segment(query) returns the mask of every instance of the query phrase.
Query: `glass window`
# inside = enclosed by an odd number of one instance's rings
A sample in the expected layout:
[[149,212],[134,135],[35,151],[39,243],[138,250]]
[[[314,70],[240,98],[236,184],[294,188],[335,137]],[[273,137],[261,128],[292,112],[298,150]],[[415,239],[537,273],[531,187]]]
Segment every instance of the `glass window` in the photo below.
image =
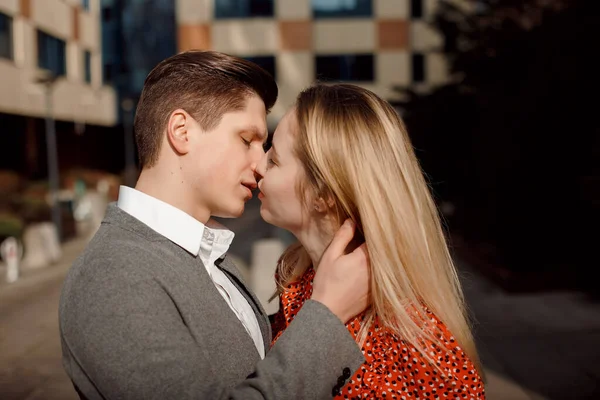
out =
[[86,83],[90,83],[92,82],[91,65],[91,52],[89,51],[84,51],[84,79]]
[[370,82],[374,80],[374,59],[372,54],[355,54],[351,55],[322,55],[316,57],[316,73],[317,79],[324,80],[349,81],[353,81]]
[[50,70],[55,76],[61,76],[66,74],[66,45],[64,40],[57,38],[42,31],[38,30],[37,32],[38,56],[38,66],[43,69]]
[[423,54],[419,53],[412,53],[412,81],[416,83],[423,82],[425,79],[425,58]]
[[13,37],[12,18],[0,12],[0,57],[4,58],[13,59]]
[[90,1],[88,0],[81,0],[81,6],[83,10],[88,11],[89,11],[90,7]]
[[130,87],[132,92],[137,93],[141,93],[146,78],[149,72],[146,68],[135,68],[130,74],[131,78]]
[[103,67],[103,76],[102,78],[104,82],[109,83],[114,83],[113,80],[112,65],[110,64],[104,64]]
[[261,17],[271,17],[274,15],[273,10],[273,0],[215,0],[215,18],[219,19],[236,18]]
[[422,0],[411,0],[411,17],[414,18],[419,18],[423,17],[423,5]]
[[255,56],[253,57],[243,57],[247,60],[255,63],[270,73],[273,78],[276,79],[275,56]]
[[370,17],[373,15],[372,4],[372,0],[311,0],[313,13],[314,18],[337,18],[360,17]]
[[112,18],[112,9],[108,7],[103,7],[102,10],[101,14],[102,16],[102,21],[110,21]]

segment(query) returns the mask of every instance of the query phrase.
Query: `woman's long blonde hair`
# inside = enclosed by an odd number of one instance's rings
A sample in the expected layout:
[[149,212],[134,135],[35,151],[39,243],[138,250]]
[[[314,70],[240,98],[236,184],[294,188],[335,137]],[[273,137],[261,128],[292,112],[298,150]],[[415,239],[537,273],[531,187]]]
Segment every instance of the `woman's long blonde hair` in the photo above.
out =
[[[358,340],[363,344],[368,329],[376,315],[382,325],[390,329],[421,352],[434,365],[439,365],[425,346],[423,339],[428,339],[441,349],[447,348],[424,308],[429,310],[446,325],[458,343],[479,369],[479,360],[466,314],[463,295],[442,228],[437,209],[412,148],[405,126],[396,112],[389,104],[370,91],[351,84],[324,84],[320,83],[308,88],[299,94],[295,107],[297,126],[294,149],[304,167],[305,177],[299,184],[300,192],[335,200],[333,211],[340,223],[348,217],[355,221],[358,233],[362,235],[367,245],[371,266],[371,308],[367,311]],[[280,258],[277,268],[277,280],[279,292],[300,277],[312,263],[306,251],[299,243],[289,247]]]

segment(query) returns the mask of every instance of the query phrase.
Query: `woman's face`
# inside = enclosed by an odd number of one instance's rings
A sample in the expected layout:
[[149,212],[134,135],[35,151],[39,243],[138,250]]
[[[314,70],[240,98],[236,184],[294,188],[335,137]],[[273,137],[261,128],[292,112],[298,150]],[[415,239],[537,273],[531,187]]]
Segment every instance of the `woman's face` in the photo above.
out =
[[287,112],[278,125],[274,134],[271,149],[264,155],[256,171],[262,176],[258,184],[260,191],[259,198],[262,203],[260,211],[263,219],[270,224],[286,229],[293,233],[299,233],[307,224],[308,214],[301,200],[298,190],[298,182],[305,177],[303,165],[294,153],[295,136],[297,125],[295,109],[291,109]]

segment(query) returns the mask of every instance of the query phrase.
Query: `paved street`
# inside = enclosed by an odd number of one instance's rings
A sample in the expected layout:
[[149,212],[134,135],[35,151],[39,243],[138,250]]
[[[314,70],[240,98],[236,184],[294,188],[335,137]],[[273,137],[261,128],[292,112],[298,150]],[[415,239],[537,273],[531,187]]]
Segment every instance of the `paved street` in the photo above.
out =
[[78,398],[61,364],[61,352],[58,331],[58,302],[63,279],[72,261],[85,245],[85,240],[76,240],[66,244],[63,249],[63,258],[59,263],[41,270],[26,272],[20,280],[10,285],[0,282],[0,400],[74,400]]
[[583,293],[563,291],[559,292],[523,294],[507,293],[482,277],[466,264],[458,263],[463,280],[468,305],[477,322],[476,335],[480,354],[488,372],[495,377],[499,376],[517,383],[534,400],[545,398],[555,400],[596,400],[600,398],[600,304]]

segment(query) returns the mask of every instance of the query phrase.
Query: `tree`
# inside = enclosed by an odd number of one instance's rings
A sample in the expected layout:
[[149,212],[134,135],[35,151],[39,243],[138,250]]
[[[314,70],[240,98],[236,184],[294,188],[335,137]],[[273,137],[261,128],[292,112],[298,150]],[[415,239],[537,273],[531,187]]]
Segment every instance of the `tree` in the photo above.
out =
[[449,0],[441,1],[439,11],[432,22],[445,38],[443,51],[448,58],[452,80],[424,95],[399,88],[409,99],[400,105],[418,155],[439,199],[455,203],[456,213],[449,221],[450,230],[461,234],[470,243],[487,243],[494,247],[497,261],[516,271],[555,271],[561,273],[576,265],[582,271],[593,262],[594,237],[587,233],[598,229],[600,137],[596,114],[600,66],[590,39],[600,37],[600,3],[593,0],[556,1],[528,0],[463,0],[464,8]]

